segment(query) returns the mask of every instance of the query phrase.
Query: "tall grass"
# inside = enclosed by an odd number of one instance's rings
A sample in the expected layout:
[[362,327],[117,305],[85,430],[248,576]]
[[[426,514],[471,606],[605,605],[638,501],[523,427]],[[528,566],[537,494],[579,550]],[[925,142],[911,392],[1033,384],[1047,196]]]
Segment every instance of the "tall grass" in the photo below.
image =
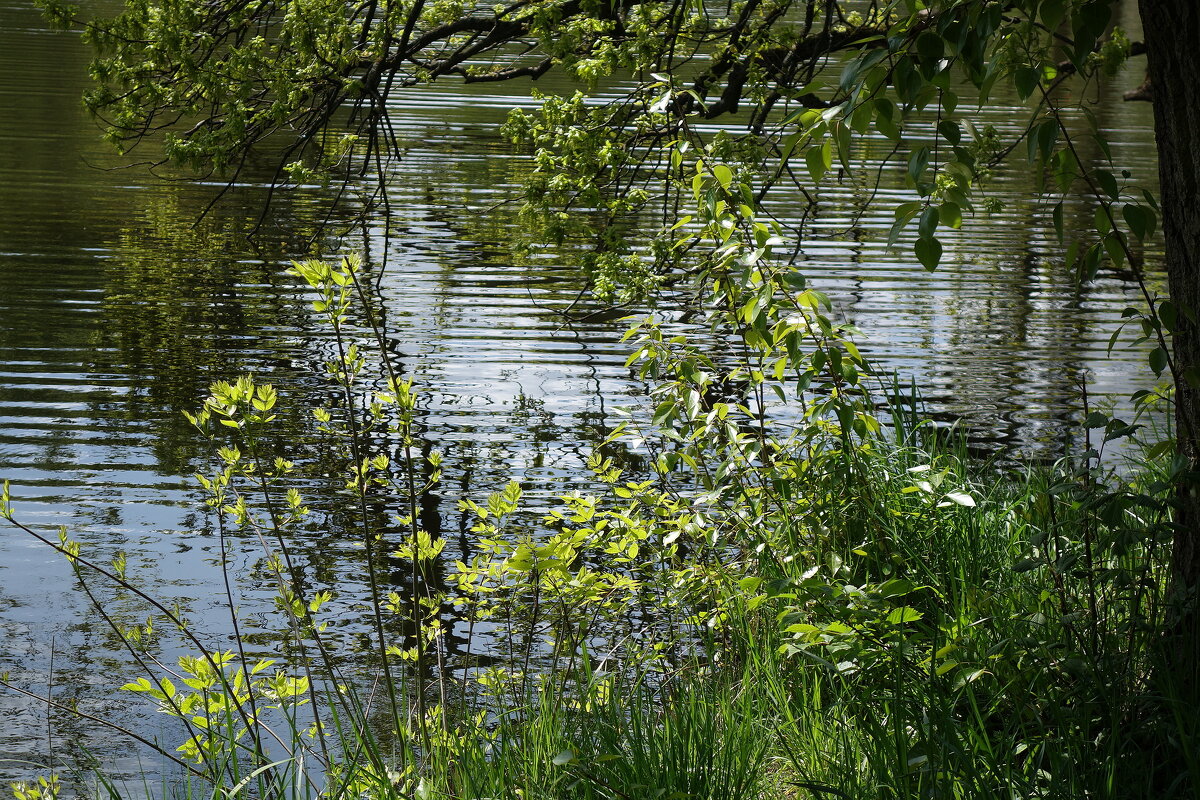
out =
[[[218,516],[222,553],[233,535],[257,539],[277,588],[278,623],[288,650],[277,664],[248,657],[229,587],[234,646],[213,646],[125,576],[125,564],[100,565],[68,538],[45,541],[71,559],[85,587],[106,579],[146,601],[164,626],[179,630],[196,652],[175,666],[156,662],[141,638],[94,594],[96,613],[118,633],[144,674],[125,686],[179,721],[179,739],[159,742],[129,731],[176,764],[186,779],[161,793],[192,798],[717,798],[1180,798],[1197,796],[1196,721],[1160,658],[1174,465],[1145,461],[1124,478],[1099,472],[1091,456],[1023,469],[978,461],[953,437],[935,436],[909,407],[876,413],[868,392],[834,381],[776,433],[766,427],[762,390],[736,405],[701,401],[703,355],[672,350],[678,342],[651,329],[637,345],[677,377],[663,383],[653,425],[639,432],[660,468],[651,476],[623,476],[609,455],[617,431],[589,463],[608,493],[595,497],[570,492],[540,525],[523,520],[519,485],[462,502],[474,519],[475,552],[462,554],[446,589],[435,589],[426,572],[446,544],[421,528],[415,502],[439,482],[441,457],[417,454],[416,388],[398,379],[379,346],[381,382],[365,381],[367,344],[382,341],[352,263],[300,266],[330,317],[337,345],[328,372],[342,399],[313,413],[346,473],[346,505],[385,504],[400,510],[405,532],[384,537],[361,513],[372,651],[368,672],[325,633],[323,613],[335,597],[303,590],[288,535],[312,522],[293,481],[298,469],[271,434],[276,392],[248,378],[218,386],[193,421],[213,442],[217,466],[200,479]],[[500,629],[484,660],[450,664],[441,639],[450,624],[467,628],[476,654],[478,631]],[[407,563],[411,581],[403,594],[384,584],[375,565],[384,550]],[[20,800],[44,800],[59,791],[49,783],[18,786]],[[116,799],[126,791],[102,779],[100,793]]]

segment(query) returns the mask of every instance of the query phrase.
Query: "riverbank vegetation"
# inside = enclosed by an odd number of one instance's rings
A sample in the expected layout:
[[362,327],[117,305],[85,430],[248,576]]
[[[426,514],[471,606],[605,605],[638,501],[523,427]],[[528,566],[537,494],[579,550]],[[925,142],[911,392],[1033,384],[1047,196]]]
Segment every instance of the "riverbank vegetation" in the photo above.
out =
[[[1195,272],[1178,243],[1188,222],[1106,157],[1080,157],[1081,136],[1109,151],[1100,127],[1063,98],[1068,81],[1085,89],[1133,50],[1102,2],[913,2],[735,5],[717,20],[701,5],[520,3],[484,14],[463,6],[366,4],[258,4],[133,3],[118,21],[88,29],[103,50],[92,107],[113,116],[112,137],[127,144],[180,115],[202,121],[165,141],[176,163],[220,171],[287,128],[297,135],[278,172],[298,182],[364,164],[384,172],[387,91],[453,73],[474,81],[528,76],[557,63],[590,84],[625,70],[637,86],[619,101],[545,96],[538,114],[513,112],[505,132],[534,155],[523,218],[536,245],[574,254],[597,297],[647,309],[628,331],[629,367],[650,386],[650,401],[607,432],[587,462],[595,481],[531,509],[518,483],[451,492],[440,484],[444,455],[423,445],[419,387],[393,360],[375,286],[355,259],[302,261],[292,268],[330,329],[325,400],[311,406],[311,438],[282,437],[271,424],[288,403],[261,375],[218,383],[190,420],[212,446],[213,466],[200,472],[223,565],[231,547],[257,541],[262,553],[253,575],[275,587],[273,659],[242,631],[241,591],[228,571],[229,637],[207,640],[178,611],[138,588],[135,555],[99,564],[64,531],[58,541],[23,523],[5,491],[3,515],[71,560],[80,582],[140,673],[123,687],[179,722],[176,741],[123,731],[175,763],[185,778],[162,791],[191,797],[386,798],[1172,798],[1200,793],[1197,718],[1195,491],[1194,309],[1175,285]],[[934,270],[944,251],[937,231],[956,230],[987,209],[986,181],[1017,148],[959,110],[960,90],[986,97],[1001,78],[1033,109],[1020,154],[1044,178],[1047,230],[1085,281],[1102,268],[1126,269],[1147,302],[1126,315],[1162,385],[1138,391],[1124,416],[1087,403],[1075,447],[1053,464],[1022,465],[973,457],[958,433],[931,426],[901,378],[876,373],[857,333],[796,267],[808,228],[786,229],[771,217],[771,191],[786,185],[819,220],[821,185],[858,180],[865,206],[881,202],[859,160],[882,145],[908,177],[888,239]],[[291,535],[329,526],[335,515],[361,548],[360,582],[315,589]],[[425,499],[453,496],[474,522],[463,541],[449,541],[423,524]],[[1157,296],[1142,267],[1162,219],[1173,299]],[[486,72],[469,60],[527,39],[542,60]],[[699,126],[752,104],[744,135]],[[17,786],[19,800],[47,799],[59,785],[51,780]],[[1064,204],[1081,195],[1093,208],[1088,224],[1064,216]],[[320,503],[299,489],[314,475],[335,476]],[[183,658],[160,658],[163,632],[183,642]],[[347,105],[363,125],[330,137]],[[98,790],[116,798],[130,791],[101,777]],[[673,36],[653,38],[664,19]],[[228,69],[207,69],[214,52]]]
[[[345,4],[339,0],[267,3],[128,0],[123,12],[110,19],[87,19],[61,0],[41,0],[51,20],[78,27],[97,50],[87,102],[121,150],[148,149],[153,166],[176,165],[235,183],[253,153],[269,153],[276,162],[270,197],[285,186],[374,176],[363,206],[389,208],[390,167],[404,158],[388,112],[389,96],[442,79],[483,82],[535,79],[555,68],[578,83],[573,96],[538,95],[538,114],[513,114],[507,133],[534,151],[536,168],[528,182],[525,211],[536,246],[569,244],[599,296],[621,300],[644,296],[697,270],[684,211],[696,181],[718,180],[706,195],[710,218],[725,212],[729,232],[780,202],[803,205],[804,216],[789,232],[796,257],[822,226],[822,191],[853,181],[860,206],[894,210],[887,246],[902,244],[924,268],[937,270],[947,237],[995,204],[986,191],[993,169],[1017,152],[1040,179],[1037,198],[1067,266],[1088,281],[1102,268],[1128,272],[1144,303],[1130,312],[1152,346],[1148,365],[1175,384],[1175,449],[1200,473],[1200,274],[1200,199],[1193,176],[1200,172],[1200,140],[1190,90],[1200,79],[1200,14],[1192,0],[1140,0],[1146,40],[1135,44],[1113,21],[1118,0],[752,0],[717,4],[632,0],[605,5],[566,0],[524,0],[494,7],[458,2]],[[1109,140],[1089,106],[1088,95],[1135,52],[1146,57],[1148,86],[1130,96],[1153,97],[1159,186],[1114,162]],[[1190,532],[1200,526],[1200,495],[1190,477],[1177,487],[1178,536],[1173,544],[1176,595],[1172,601],[1187,633],[1178,670],[1200,673],[1200,550]],[[971,104],[981,107],[1001,87],[1029,109],[1028,122],[1011,142],[972,119]],[[1144,247],[1161,231],[1169,300],[1147,283]],[[907,194],[879,193],[879,171],[891,167],[904,174]],[[628,231],[661,228],[648,251],[637,247]]]
[[[188,777],[163,791],[194,796],[433,798],[536,797],[1188,797],[1194,792],[1196,723],[1167,663],[1171,494],[1181,462],[1162,453],[1116,474],[1096,464],[1101,451],[1119,441],[1138,453],[1137,426],[1094,412],[1082,422],[1080,452],[1053,465],[1007,466],[968,456],[963,439],[930,426],[897,381],[881,381],[815,293],[798,288],[794,272],[754,261],[750,290],[727,282],[710,298],[711,322],[742,327],[742,362],[719,366],[681,335],[651,318],[630,328],[631,364],[653,379],[655,403],[611,433],[589,460],[600,491],[565,491],[545,514],[529,514],[518,483],[458,499],[475,520],[467,553],[421,527],[420,498],[440,487],[441,455],[420,449],[419,388],[393,371],[357,261],[297,263],[334,335],[328,368],[331,403],[311,410],[321,446],[280,439],[271,426],[286,399],[252,376],[217,385],[192,421],[212,445],[216,465],[198,476],[217,518],[221,552],[257,540],[262,549],[258,576],[275,584],[278,659],[264,661],[239,633],[238,586],[228,585],[232,639],[213,642],[197,638],[180,615],[139,591],[135,557],[97,565],[67,536],[46,542],[71,559],[83,587],[111,585],[140,598],[150,620],[103,602],[104,588],[87,589],[143,674],[123,687],[179,721],[176,741],[149,741]],[[365,586],[313,591],[290,537],[331,522],[294,488],[306,470],[340,464],[337,512],[356,518]],[[350,641],[328,626],[368,596],[369,631]],[[183,638],[188,655],[171,664],[156,659],[162,630]],[[745,292],[762,301],[763,322],[744,327]],[[18,797],[44,797],[55,784],[18,786]],[[621,470],[631,447],[644,453],[638,473]],[[126,796],[129,788],[102,781],[103,794]],[[379,528],[378,506],[388,508],[396,524]]]

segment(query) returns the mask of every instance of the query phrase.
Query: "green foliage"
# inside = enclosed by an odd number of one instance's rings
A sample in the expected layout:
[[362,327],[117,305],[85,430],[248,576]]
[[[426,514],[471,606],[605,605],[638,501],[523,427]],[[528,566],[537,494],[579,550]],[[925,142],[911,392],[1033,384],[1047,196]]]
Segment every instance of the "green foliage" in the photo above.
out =
[[[1155,374],[1185,375],[1173,364],[1169,338],[1178,313],[1147,284],[1135,246],[1153,236],[1159,214],[1153,196],[1112,161],[1111,150],[1089,109],[1071,106],[1134,50],[1124,31],[1111,25],[1114,0],[941,0],[870,3],[749,0],[717,11],[701,4],[634,0],[616,5],[579,0],[529,0],[491,8],[455,2],[341,4],[320,0],[261,3],[128,0],[123,14],[83,25],[99,54],[92,69],[99,85],[88,101],[118,141],[133,144],[163,130],[165,159],[231,178],[255,149],[279,157],[279,175],[297,181],[358,171],[382,179],[382,156],[402,154],[387,127],[387,98],[407,88],[455,75],[469,82],[539,76],[557,65],[584,85],[569,95],[533,93],[537,112],[513,111],[502,133],[532,153],[521,216],[525,246],[564,246],[602,300],[617,304],[719,295],[736,259],[759,260],[782,236],[767,223],[772,196],[798,191],[808,206],[788,245],[797,254],[822,216],[821,193],[880,168],[895,169],[906,178],[906,195],[887,201],[893,216],[887,245],[909,248],[914,262],[935,271],[946,257],[948,236],[999,203],[985,192],[991,174],[1022,154],[1043,183],[1042,198],[1070,266],[1088,281],[1104,266],[1130,271],[1145,299],[1142,320]],[[971,107],[1010,89],[1029,109],[1028,125],[1010,141],[972,121]],[[1080,195],[1095,205],[1093,229],[1069,238],[1063,223],[1063,202]],[[1104,158],[1081,161],[1077,144],[1083,137],[1093,140]],[[630,230],[657,229],[648,249],[633,248]],[[73,19],[74,10],[47,0],[47,12],[60,22]],[[859,212],[887,210],[876,192],[868,192]],[[721,247],[737,229],[739,250]],[[877,167],[879,138],[891,147]],[[718,133],[704,123],[729,118]],[[623,89],[614,93],[599,81],[616,81]]]
[[[308,702],[309,683],[307,677],[290,675],[280,669],[268,675],[261,675],[274,664],[272,660],[260,660],[248,670],[239,665],[233,652],[227,652],[199,657],[180,657],[178,674],[190,692],[178,690],[172,681],[165,676],[154,682],[144,677],[123,686],[123,690],[145,694],[157,701],[160,712],[183,719],[195,733],[177,748],[185,757],[201,765],[222,764],[237,757],[236,745],[258,721],[253,714],[288,708],[289,719],[294,720],[294,707]],[[243,715],[243,709],[252,709],[252,715]]]
[[48,777],[40,776],[33,782],[15,782],[11,787],[14,797],[18,800],[55,800],[61,794],[61,784],[58,776],[53,774]]
[[[744,2],[717,9],[696,3],[533,1],[490,9],[453,2],[340,4],[314,0],[259,4],[129,1],[123,15],[88,27],[99,49],[91,104],[123,144],[164,126],[166,159],[235,176],[245,154],[286,132],[280,170],[298,181],[386,151],[387,94],[452,73],[471,81],[538,75],[557,63],[590,88],[566,97],[541,95],[539,113],[513,112],[504,133],[533,153],[523,219],[536,240],[590,249],[582,263],[598,296],[611,302],[677,302],[731,348],[714,351],[653,312],[630,327],[628,365],[652,385],[650,410],[632,415],[588,460],[604,493],[566,492],[548,514],[532,519],[517,481],[491,493],[471,486],[458,507],[474,518],[464,553],[421,525],[420,501],[440,486],[442,455],[420,451],[419,388],[398,373],[356,259],[294,265],[332,333],[328,404],[310,411],[340,477],[336,506],[358,520],[369,609],[370,679],[353,673],[327,622],[346,599],[311,588],[287,546],[291,530],[319,524],[297,484],[303,461],[271,432],[281,401],[273,388],[249,376],[217,384],[191,420],[214,450],[213,472],[198,476],[223,537],[236,531],[260,541],[288,651],[284,669],[200,642],[175,673],[143,660],[149,674],[125,685],[182,722],[181,743],[158,744],[217,792],[299,797],[773,797],[1179,797],[1195,790],[1194,727],[1155,660],[1163,625],[1172,490],[1186,467],[1157,444],[1131,480],[1096,472],[1103,444],[1137,434],[1137,424],[1088,413],[1083,452],[1027,476],[972,463],[899,405],[896,386],[874,372],[849,327],[792,264],[828,186],[862,177],[871,137],[883,137],[906,184],[887,237],[930,271],[941,266],[947,235],[994,205],[985,183],[1019,147],[961,110],[1009,88],[1031,108],[1023,156],[1041,176],[1053,227],[1084,280],[1106,264],[1133,269],[1148,303],[1126,317],[1153,349],[1151,369],[1175,374],[1168,338],[1180,313],[1148,289],[1130,244],[1153,236],[1160,212],[1152,196],[1116,167],[1095,119],[1083,118],[1104,159],[1084,164],[1058,88],[1098,80],[1130,51],[1104,0],[901,0],[879,4]],[[126,560],[100,568],[64,533],[57,543],[30,530],[69,559],[86,584],[93,572],[128,589]],[[791,186],[811,204],[801,228],[787,231],[769,215],[771,192]],[[1063,200],[1083,192],[1095,203],[1093,230],[1067,243]],[[647,474],[624,475],[605,448],[619,440],[650,453]],[[445,637],[465,628],[476,658],[449,668]],[[624,232],[654,212],[656,234],[646,251],[633,251]],[[708,131],[702,122],[748,111],[745,130]],[[597,83],[618,76],[632,84],[618,99],[600,97]],[[407,582],[395,588],[382,577],[386,557],[404,564]],[[98,602],[98,612],[132,647],[137,636]],[[385,507],[398,525],[376,525],[370,507]],[[187,635],[186,621],[160,606],[156,610]],[[524,54],[488,65],[519,42]]]
[[[384,107],[389,94],[451,74],[472,82],[538,75],[557,65],[587,87],[571,96],[536,95],[542,106],[536,118],[515,111],[506,133],[534,149],[536,166],[527,194],[530,214],[544,217],[544,239],[561,240],[590,212],[611,223],[656,202],[669,215],[692,168],[675,160],[678,142],[691,142],[693,157],[743,163],[761,180],[753,195],[760,202],[774,186],[793,184],[814,200],[837,164],[839,176],[854,172],[864,136],[874,131],[895,144],[894,160],[906,165],[916,208],[896,215],[905,222],[922,217],[917,256],[925,266],[937,265],[940,249],[926,211],[932,208],[951,227],[975,208],[971,196],[997,155],[1018,145],[963,138],[970,121],[959,100],[983,100],[1009,82],[1021,99],[1035,103],[1027,139],[1043,161],[1071,158],[1044,123],[1059,116],[1052,91],[1068,79],[1085,83],[1113,70],[1132,50],[1121,29],[1109,30],[1110,0],[1023,0],[1005,5],[985,0],[819,4],[780,0],[735,3],[718,13],[701,5],[640,0],[615,5],[574,0],[531,0],[489,8],[456,2],[342,4],[321,0],[255,3],[129,0],[120,16],[83,25],[99,54],[91,69],[98,85],[87,99],[117,142],[130,146],[161,129],[165,159],[206,172],[236,173],[250,148],[266,146],[280,154],[280,170],[296,181],[343,171],[357,158],[366,165],[391,146]],[[697,122],[748,110],[745,133],[726,136],[723,148],[696,131]],[[597,81],[616,78],[633,83],[618,99],[602,100]],[[76,9],[45,0],[48,15],[62,23],[76,19]],[[610,223],[598,227],[606,252],[620,247]]]
[[[709,324],[735,329],[745,347],[719,359],[653,319],[633,326],[631,363],[655,383],[653,411],[618,428],[588,461],[604,493],[568,493],[541,519],[528,515],[519,483],[459,502],[474,519],[469,547],[438,586],[421,579],[434,562],[449,562],[447,541],[421,528],[412,503],[437,485],[441,457],[415,455],[417,388],[391,376],[354,260],[296,265],[335,336],[326,376],[342,399],[313,413],[320,432],[339,455],[344,504],[381,503],[394,509],[403,529],[383,534],[361,518],[373,655],[363,676],[327,624],[358,591],[314,591],[292,560],[287,532],[315,522],[296,483],[301,468],[269,433],[287,399],[249,376],[217,384],[192,421],[213,446],[215,471],[197,477],[224,530],[254,533],[275,583],[278,627],[290,646],[273,661],[203,646],[169,670],[155,664],[123,687],[180,722],[180,737],[155,746],[195,772],[197,791],[295,797],[776,797],[795,790],[849,797],[1100,797],[1183,796],[1192,779],[1180,771],[1181,749],[1197,731],[1170,707],[1173,688],[1153,670],[1164,604],[1170,494],[1182,465],[1146,463],[1132,483],[1096,473],[1092,454],[1023,476],[972,463],[908,411],[879,415],[874,397],[898,392],[876,380],[845,328],[828,318],[828,302],[789,270],[771,265],[773,230],[732,203],[741,190],[732,170],[716,163],[694,178],[696,246],[712,248]],[[88,586],[95,575],[127,587],[128,557],[103,569],[64,534],[56,545]],[[618,439],[645,447],[654,455],[649,475],[625,476],[604,450]],[[444,634],[465,627],[479,661],[448,670]],[[404,591],[387,588],[374,564],[383,553],[410,566],[414,579]],[[1136,426],[1095,413],[1085,423],[1110,441],[1131,436]],[[96,610],[130,641],[129,629],[98,605]],[[187,623],[158,607],[179,631]]]

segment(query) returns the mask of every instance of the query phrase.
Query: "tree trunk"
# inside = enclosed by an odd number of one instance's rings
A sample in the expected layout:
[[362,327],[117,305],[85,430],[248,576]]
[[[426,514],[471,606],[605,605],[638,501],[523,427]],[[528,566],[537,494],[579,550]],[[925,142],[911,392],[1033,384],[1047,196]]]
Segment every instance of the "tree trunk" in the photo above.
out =
[[1195,477],[1200,470],[1200,392],[1196,389],[1200,382],[1200,2],[1196,0],[1139,0],[1149,63],[1148,78],[1154,89],[1153,103],[1161,188],[1162,228],[1165,240],[1165,256],[1171,300],[1180,311],[1173,341],[1176,394],[1176,416],[1179,451],[1189,462],[1192,473],[1179,482],[1177,493],[1178,504],[1171,565],[1173,623],[1177,635],[1172,645],[1176,679],[1193,694],[1200,683],[1196,672],[1200,666],[1200,615],[1197,611],[1197,596],[1200,591],[1200,485]]

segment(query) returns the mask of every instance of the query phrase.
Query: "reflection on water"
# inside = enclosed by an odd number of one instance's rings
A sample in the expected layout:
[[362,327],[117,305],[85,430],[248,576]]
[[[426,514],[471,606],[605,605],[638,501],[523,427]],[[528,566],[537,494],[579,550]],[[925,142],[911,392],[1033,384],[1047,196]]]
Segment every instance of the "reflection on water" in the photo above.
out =
[[[308,404],[324,402],[321,365],[330,352],[327,335],[285,265],[307,254],[355,247],[388,268],[383,277],[389,346],[425,391],[421,420],[427,444],[445,452],[448,469],[440,491],[421,510],[425,527],[442,531],[458,551],[466,549],[466,521],[455,508],[457,496],[499,488],[510,476],[520,477],[534,506],[587,477],[582,458],[613,424],[613,406],[636,404],[644,389],[625,368],[620,322],[601,317],[566,327],[562,314],[581,289],[573,267],[548,258],[517,260],[511,199],[527,163],[500,143],[496,127],[528,86],[442,87],[396,98],[394,127],[406,135],[404,160],[394,169],[391,219],[373,218],[366,233],[318,236],[329,196],[318,187],[279,196],[253,243],[244,234],[261,212],[266,192],[253,169],[198,222],[216,187],[156,179],[139,169],[121,169],[80,107],[87,55],[71,35],[47,31],[29,0],[0,0],[0,477],[10,479],[21,518],[40,529],[65,525],[102,561],[125,549],[139,582],[181,605],[204,633],[221,634],[219,553],[189,474],[204,464],[204,451],[179,412],[196,406],[210,381],[252,370]],[[851,181],[827,191],[799,266],[868,337],[864,349],[887,369],[914,380],[937,413],[966,421],[979,441],[1053,455],[1079,411],[1078,382],[1086,370],[1094,391],[1126,393],[1145,382],[1144,353],[1123,349],[1107,358],[1106,345],[1124,307],[1139,302],[1133,284],[1111,273],[1081,287],[1062,264],[1046,214],[1029,200],[1031,176],[1015,170],[999,174],[993,188],[1004,210],[972,220],[963,233],[945,237],[944,267],[927,275],[905,248],[884,248],[891,212],[850,219],[866,189]],[[0,668],[31,689],[112,711],[111,690],[129,675],[114,638],[92,614],[63,561],[18,532],[0,529]],[[0,779],[27,773],[26,766],[3,760],[62,756],[74,733],[108,761],[128,753],[104,735],[13,695],[0,693]],[[1093,108],[1109,129],[1116,161],[1144,179],[1154,174],[1147,108],[1119,102],[1120,84],[1105,88]],[[332,525],[314,526],[296,546],[313,589],[344,586],[364,571],[359,549]],[[260,624],[267,589],[256,587],[257,555],[249,543],[231,557],[230,567],[248,586],[241,599],[250,627]],[[1004,108],[986,108],[976,116],[1011,134],[1024,120]],[[309,430],[305,409],[292,405],[282,413],[284,430]],[[799,217],[802,198],[782,196],[773,210],[786,221]],[[347,597],[337,623],[352,637],[358,607]],[[1069,223],[1086,224],[1093,210],[1082,204],[1066,210]],[[904,196],[886,169],[880,197]],[[153,736],[160,719],[133,718]]]

